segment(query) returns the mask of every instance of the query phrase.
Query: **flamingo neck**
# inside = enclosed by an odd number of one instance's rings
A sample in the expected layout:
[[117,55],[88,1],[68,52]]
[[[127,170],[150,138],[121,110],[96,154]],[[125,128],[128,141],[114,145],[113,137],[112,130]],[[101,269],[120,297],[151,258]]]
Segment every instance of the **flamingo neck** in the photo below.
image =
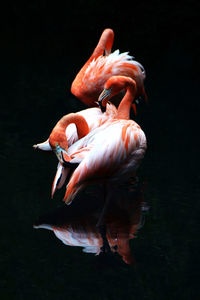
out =
[[104,54],[104,50],[105,52],[105,54],[108,55],[111,53],[111,49],[113,44],[114,38],[114,33],[112,29],[105,29],[102,34],[97,45],[90,58],[90,60],[93,60],[95,58],[99,57],[99,56]]
[[59,144],[60,147],[67,151],[68,147],[67,138],[65,133],[66,129],[69,124],[73,123],[75,124],[77,129],[78,139],[80,139],[89,133],[89,128],[85,118],[80,115],[73,113],[71,113],[61,118],[56,125],[53,130],[50,136],[49,141],[49,142],[54,150],[56,146],[56,144]]
[[130,119],[130,113],[131,105],[133,101],[135,98],[136,90],[136,86],[134,85],[132,85],[127,87],[126,93],[122,100],[121,101],[118,107],[118,111],[117,118],[120,119]]
[[97,59],[100,56],[104,54],[104,50],[105,52],[105,54],[108,55],[112,52],[111,51],[114,39],[114,33],[112,29],[105,29],[102,34],[96,47],[93,52],[91,56],[88,60],[83,67],[81,71],[83,72],[86,69],[93,59]]
[[[104,50],[105,51],[105,55],[109,55],[110,54],[114,39],[114,33],[112,29],[105,29],[102,34],[96,47],[91,56],[84,65],[76,76],[73,82],[72,81],[71,91],[75,96],[82,99],[83,102],[84,96],[81,92],[83,83],[82,84],[82,79],[85,75],[85,73],[88,67],[93,60],[104,54]],[[94,102],[92,100],[91,106],[94,106]],[[88,100],[86,97],[86,103],[88,106]]]

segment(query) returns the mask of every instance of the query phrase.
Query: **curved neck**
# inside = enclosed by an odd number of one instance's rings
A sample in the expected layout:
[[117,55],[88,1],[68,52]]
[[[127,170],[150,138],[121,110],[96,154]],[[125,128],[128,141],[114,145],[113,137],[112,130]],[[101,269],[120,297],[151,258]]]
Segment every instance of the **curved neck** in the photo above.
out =
[[133,100],[134,101],[136,93],[136,84],[134,80],[132,80],[132,83],[127,87],[125,95],[121,101],[118,107],[118,111],[117,116],[118,119],[130,119],[130,111]]
[[112,29],[105,29],[103,32],[97,45],[91,56],[84,65],[76,76],[73,82],[72,83],[71,90],[72,94],[76,95],[79,99],[79,86],[82,85],[82,78],[85,74],[85,72],[89,65],[93,60],[93,59],[97,59],[100,56],[104,54],[104,50],[105,51],[105,55],[109,55],[110,54],[114,39],[114,33]]
[[114,33],[112,29],[105,29],[102,34],[97,45],[90,58],[90,60],[93,60],[95,58],[99,57],[99,56],[104,54],[104,50],[105,52],[105,54],[108,55],[111,53],[111,49],[113,44],[114,38]]
[[67,151],[68,147],[67,138],[65,133],[66,129],[69,124],[73,123],[76,125],[78,137],[80,139],[89,133],[89,128],[87,123],[85,119],[80,115],[73,113],[66,115],[60,119],[56,125],[53,129],[51,134],[49,138],[49,142],[53,149],[54,149],[57,143],[59,144],[59,146]]

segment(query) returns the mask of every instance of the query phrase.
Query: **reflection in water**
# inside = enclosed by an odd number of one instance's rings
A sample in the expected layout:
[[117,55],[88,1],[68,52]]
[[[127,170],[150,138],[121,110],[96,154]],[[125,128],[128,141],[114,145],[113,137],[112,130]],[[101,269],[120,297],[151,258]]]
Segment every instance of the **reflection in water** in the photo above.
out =
[[[92,253],[99,255],[102,251],[103,243],[103,239],[99,229],[96,225],[100,216],[102,207],[102,191],[99,186],[94,188],[96,189],[87,194],[82,194],[69,206],[64,205],[53,212],[40,217],[33,227],[36,228],[44,228],[53,231],[57,237],[65,244],[71,246],[78,246],[83,247],[83,252]],[[106,234],[106,238],[113,253],[116,252],[120,255],[125,263],[135,266],[135,261],[129,245],[129,240],[134,238],[136,233],[144,224],[144,219],[143,212],[149,209],[143,199],[144,187],[134,181],[134,183],[124,185],[109,192],[109,202],[104,217],[104,222]]]

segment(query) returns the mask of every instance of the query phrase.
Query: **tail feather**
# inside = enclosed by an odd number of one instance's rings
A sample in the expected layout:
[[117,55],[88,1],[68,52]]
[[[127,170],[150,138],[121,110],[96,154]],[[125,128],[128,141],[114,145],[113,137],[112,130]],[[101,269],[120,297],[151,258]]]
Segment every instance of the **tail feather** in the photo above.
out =
[[62,168],[63,168],[61,164],[59,163],[58,165],[56,174],[53,181],[51,192],[51,198],[53,198],[55,191],[56,191],[58,182],[61,176]]
[[53,232],[53,229],[51,225],[49,224],[40,224],[36,225],[33,225],[33,228],[36,229],[43,229],[52,230]]
[[44,142],[33,145],[33,148],[36,149],[42,150],[45,151],[52,151],[52,149],[49,143],[49,139],[48,139]]
[[64,184],[66,180],[68,175],[69,175],[70,171],[70,168],[63,168],[62,172],[61,177],[57,185],[57,188],[60,189]]
[[51,195],[52,199],[56,190],[61,188],[65,182],[68,174],[70,170],[68,169],[70,168],[65,168],[59,163],[58,165],[56,174],[52,185]]
[[66,192],[63,201],[64,199],[65,203],[70,204],[73,200],[78,192],[84,187],[84,184],[80,182],[83,182],[83,180],[80,181],[80,178],[82,178],[86,177],[87,169],[85,162],[84,162],[80,164],[74,172],[67,186]]

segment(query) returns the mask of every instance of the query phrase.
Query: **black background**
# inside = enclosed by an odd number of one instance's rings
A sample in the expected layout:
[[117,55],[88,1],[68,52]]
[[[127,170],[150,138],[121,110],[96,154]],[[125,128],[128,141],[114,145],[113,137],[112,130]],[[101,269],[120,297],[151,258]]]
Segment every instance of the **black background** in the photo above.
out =
[[[1,283],[3,293],[1,299],[72,299],[81,299],[85,297],[93,299],[138,299],[174,299],[178,297],[189,300],[197,294],[196,282],[197,278],[196,267],[198,258],[196,220],[199,207],[199,150],[198,146],[199,126],[199,52],[198,44],[199,34],[198,20],[200,7],[198,1],[177,1],[172,4],[165,1],[100,2],[88,1],[76,1],[63,4],[55,2],[39,1],[29,2],[8,2],[1,11],[3,30],[1,37],[1,146],[0,154],[2,169],[1,175],[2,195],[1,199],[2,243],[3,248],[2,265],[4,270]],[[149,106],[140,105],[136,120],[145,131],[148,141],[148,151],[140,173],[141,177],[147,178],[148,184],[146,200],[151,206],[149,217],[139,238],[134,245],[138,270],[133,271],[124,267],[117,272],[105,270],[97,274],[93,267],[94,259],[91,255],[81,254],[79,249],[69,249],[45,231],[34,231],[31,226],[40,213],[59,205],[61,196],[57,196],[57,202],[50,201],[50,188],[57,162],[53,156],[34,152],[31,147],[34,143],[44,141],[57,120],[64,114],[86,108],[70,92],[70,86],[75,76],[93,51],[103,30],[109,27],[115,31],[114,50],[127,51],[144,65],[147,75],[145,84],[149,100]]]

